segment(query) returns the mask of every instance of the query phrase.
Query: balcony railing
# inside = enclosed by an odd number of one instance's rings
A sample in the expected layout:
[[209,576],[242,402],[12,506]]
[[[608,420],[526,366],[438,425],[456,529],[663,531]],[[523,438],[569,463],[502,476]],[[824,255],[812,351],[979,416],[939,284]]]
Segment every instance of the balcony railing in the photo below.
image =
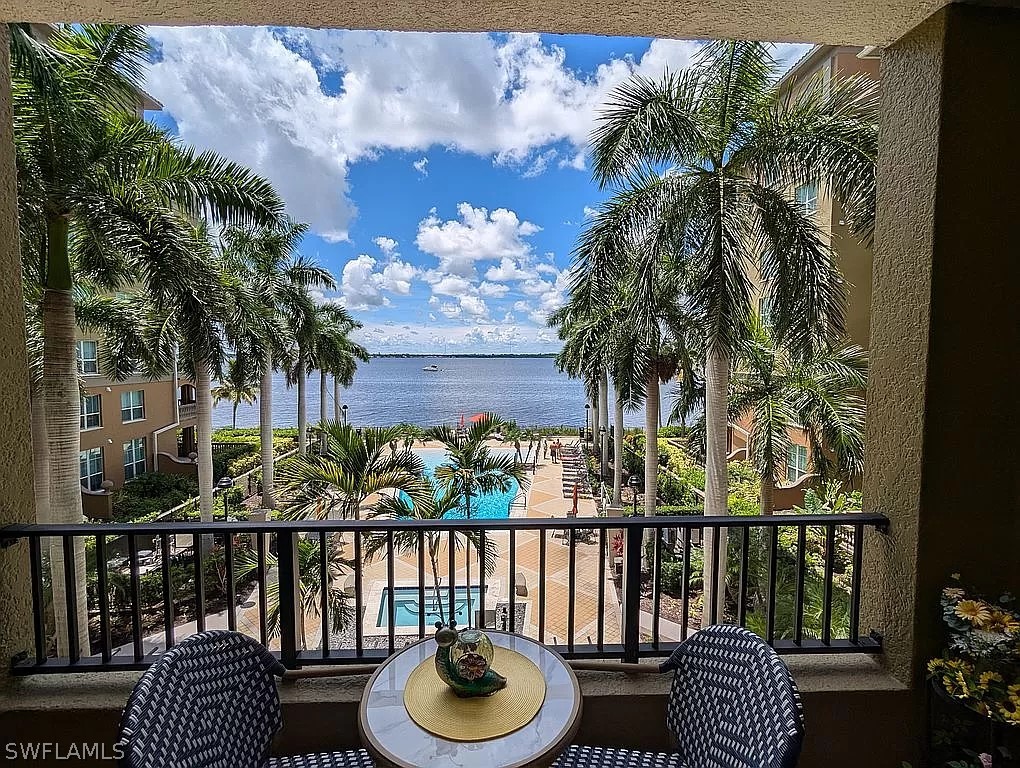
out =
[[[723,600],[725,621],[751,627],[781,653],[877,652],[881,638],[860,628],[862,567],[866,527],[884,531],[889,521],[881,514],[850,513],[773,516],[428,520],[357,520],[8,526],[0,530],[3,547],[26,541],[33,609],[34,649],[12,662],[15,674],[143,668],[185,635],[217,626],[249,632],[275,651],[286,667],[380,661],[406,643],[432,633],[430,607],[447,616],[466,607],[486,626],[529,634],[569,658],[635,660],[667,654],[700,625],[701,606],[698,583],[705,541],[717,557],[726,540],[727,587],[709,598],[713,614]],[[49,553],[80,550],[85,543],[89,617],[80,617],[81,571],[69,556],[61,569],[67,603],[62,656],[56,657]],[[79,620],[88,620],[93,656],[79,645]],[[438,588],[433,584],[432,551],[445,571]],[[336,605],[347,605],[347,622],[333,621]],[[468,561],[464,544],[468,531],[476,540]],[[471,568],[470,590],[465,590],[464,565]],[[489,552],[481,569],[477,551]],[[496,582],[508,587],[502,597]]]

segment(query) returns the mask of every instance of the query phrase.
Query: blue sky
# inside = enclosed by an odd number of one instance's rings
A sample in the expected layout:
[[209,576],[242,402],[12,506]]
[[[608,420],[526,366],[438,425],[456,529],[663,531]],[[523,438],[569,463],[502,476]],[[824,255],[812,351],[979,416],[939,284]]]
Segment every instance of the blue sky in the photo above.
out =
[[[291,216],[312,226],[301,248],[334,272],[339,287],[320,298],[345,304],[365,326],[359,337],[374,352],[549,352],[559,347],[544,318],[563,301],[571,250],[587,211],[604,197],[590,179],[585,144],[599,108],[614,87],[635,72],[653,77],[688,64],[698,44],[691,41],[551,35],[385,33],[271,28],[149,28],[158,48],[146,88],[165,108],[148,116],[199,148],[215,150],[266,175],[285,197]],[[784,45],[776,47],[777,58],[788,64],[808,47]]]

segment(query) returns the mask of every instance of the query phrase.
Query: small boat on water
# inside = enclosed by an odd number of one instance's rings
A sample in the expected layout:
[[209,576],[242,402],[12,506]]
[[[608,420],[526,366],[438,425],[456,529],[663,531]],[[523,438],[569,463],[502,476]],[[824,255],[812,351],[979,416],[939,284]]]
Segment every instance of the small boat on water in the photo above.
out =
[[437,372],[441,370],[437,365],[434,364],[426,366],[421,369],[426,372]]

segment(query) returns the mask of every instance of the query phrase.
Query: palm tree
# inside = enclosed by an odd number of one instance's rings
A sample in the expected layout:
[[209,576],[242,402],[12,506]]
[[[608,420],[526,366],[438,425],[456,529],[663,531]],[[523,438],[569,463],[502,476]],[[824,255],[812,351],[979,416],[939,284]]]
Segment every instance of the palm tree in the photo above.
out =
[[[434,427],[426,431],[429,437],[442,443],[447,452],[446,460],[435,469],[435,477],[442,488],[464,498],[464,515],[468,520],[471,516],[471,500],[473,495],[509,491],[515,481],[519,487],[527,487],[526,467],[513,455],[505,453],[492,453],[486,442],[496,431],[504,429],[508,424],[495,414],[487,413],[470,425],[465,434],[446,426]],[[470,582],[470,558],[467,562],[467,581],[468,623],[472,621]]]
[[[43,335],[41,396],[50,456],[48,522],[73,523],[82,521],[79,475],[79,401],[75,349],[73,292],[76,282],[86,275],[108,290],[140,282],[157,301],[169,303],[190,274],[191,255],[180,250],[178,211],[198,218],[207,214],[221,222],[258,222],[274,220],[283,206],[268,182],[212,153],[197,154],[130,114],[150,49],[142,27],[87,23],[59,28],[45,43],[34,39],[29,25],[10,25],[13,70],[12,93],[21,229],[29,235],[22,256],[37,266]],[[62,551],[58,542],[51,547],[58,629],[65,626]],[[76,555],[80,605],[84,611],[84,558]],[[87,622],[78,622],[86,641]]]
[[408,450],[391,453],[388,448],[389,442],[399,438],[397,428],[363,428],[360,434],[349,426],[332,420],[319,425],[326,438],[326,451],[320,456],[310,454],[292,459],[280,473],[287,502],[282,514],[288,519],[358,518],[367,499],[383,492],[403,492],[416,504],[427,504],[431,498],[429,489],[422,478],[424,465],[420,457]]
[[789,427],[802,428],[808,436],[815,471],[824,477],[835,473],[848,478],[858,478],[863,469],[864,449],[863,435],[865,408],[862,395],[867,379],[867,355],[860,347],[851,344],[816,350],[804,359],[793,356],[766,324],[755,317],[749,337],[740,344],[736,368],[731,380],[729,407],[732,418],[750,415],[752,419],[749,443],[750,457],[761,478],[761,514],[772,514],[774,484],[786,467],[787,452],[790,447]]
[[262,349],[258,359],[260,416],[260,436],[262,467],[262,507],[275,508],[274,481],[274,457],[272,441],[272,377],[277,361],[284,359],[296,336],[296,325],[306,321],[314,312],[314,303],[308,289],[336,287],[330,273],[308,258],[294,254],[307,229],[307,225],[286,221],[269,226],[231,228],[222,233],[227,257],[244,275],[262,301],[267,313],[279,317],[259,339]]
[[[439,520],[459,517],[466,499],[451,485],[439,485],[425,477],[430,490],[428,503],[412,504],[407,496],[384,496],[368,516],[374,518],[396,520]],[[442,607],[441,580],[439,573],[440,554],[445,543],[449,546],[449,536],[443,532],[430,528],[422,531],[422,542],[429,560],[433,579],[433,606]],[[485,546],[483,551],[481,536],[476,532],[455,532],[452,545],[457,549],[469,547],[474,550],[488,575],[493,572],[499,548],[491,537],[485,540]],[[417,554],[419,545],[419,530],[401,530],[393,532],[394,546],[399,554]],[[383,532],[368,533],[366,552],[370,557],[388,546],[388,535]],[[449,605],[446,617],[439,615],[439,619],[452,619],[456,613],[455,605]]]
[[[340,633],[355,619],[354,610],[344,590],[344,583],[354,564],[342,557],[342,548],[339,542],[328,537],[324,554],[317,538],[298,538],[296,548],[299,586],[297,595],[304,615],[320,616],[323,589],[327,589],[327,608],[329,616],[329,626],[322,625],[322,632]],[[279,581],[266,581],[267,626],[270,637],[278,637],[281,627]],[[259,568],[258,559],[253,551],[247,550],[239,554],[236,579],[242,580],[254,574]],[[266,569],[270,570],[278,568],[277,556],[267,550],[266,557]],[[326,561],[326,584],[322,585],[320,565],[324,556]]]
[[[365,348],[350,339],[350,334],[364,326],[355,320],[344,307],[333,303],[316,306],[314,346],[314,366],[320,370],[320,423],[325,423],[329,418],[328,403],[329,399],[328,384],[329,374],[334,376],[334,420],[341,420],[341,409],[339,403],[339,386],[348,387],[352,385],[358,362],[368,362],[369,356]],[[323,434],[320,438],[320,447],[324,450],[325,438]]]
[[241,403],[255,404],[258,394],[258,384],[242,357],[236,355],[229,360],[226,375],[217,387],[212,388],[211,394],[216,404],[222,401],[228,401],[232,403],[232,428],[237,429],[236,418],[238,408]]
[[877,85],[868,79],[848,78],[792,95],[778,88],[779,70],[767,43],[722,41],[704,44],[692,68],[679,73],[667,72],[657,81],[635,76],[614,91],[592,136],[593,172],[600,185],[619,187],[589,230],[588,238],[616,246],[587,249],[587,270],[610,275],[616,270],[605,259],[628,251],[635,262],[631,305],[637,318],[648,310],[655,272],[668,266],[680,272],[690,313],[698,318],[704,341],[705,412],[707,428],[705,513],[711,515],[726,514],[726,465],[727,393],[732,358],[754,308],[753,276],[759,277],[763,304],[792,349],[799,352],[836,339],[842,333],[845,289],[829,245],[820,237],[813,215],[788,192],[797,185],[824,182],[850,213],[848,221],[865,237],[873,222],[874,164],[877,152]]

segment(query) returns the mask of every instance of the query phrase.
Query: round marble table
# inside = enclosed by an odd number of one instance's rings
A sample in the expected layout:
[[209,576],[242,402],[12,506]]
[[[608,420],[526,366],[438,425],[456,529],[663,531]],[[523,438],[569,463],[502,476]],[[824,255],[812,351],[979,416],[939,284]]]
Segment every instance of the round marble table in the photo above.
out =
[[421,728],[409,716],[404,705],[404,686],[410,674],[421,662],[434,656],[437,645],[433,639],[423,640],[392,656],[379,667],[368,682],[360,705],[359,727],[364,745],[380,765],[395,768],[516,768],[549,766],[570,743],[579,726],[581,709],[581,694],[575,675],[559,654],[533,640],[518,635],[486,630],[493,644],[517,651],[532,660],[541,670],[547,685],[546,697],[540,710],[532,721],[513,733],[487,741],[461,742],[442,739]]

